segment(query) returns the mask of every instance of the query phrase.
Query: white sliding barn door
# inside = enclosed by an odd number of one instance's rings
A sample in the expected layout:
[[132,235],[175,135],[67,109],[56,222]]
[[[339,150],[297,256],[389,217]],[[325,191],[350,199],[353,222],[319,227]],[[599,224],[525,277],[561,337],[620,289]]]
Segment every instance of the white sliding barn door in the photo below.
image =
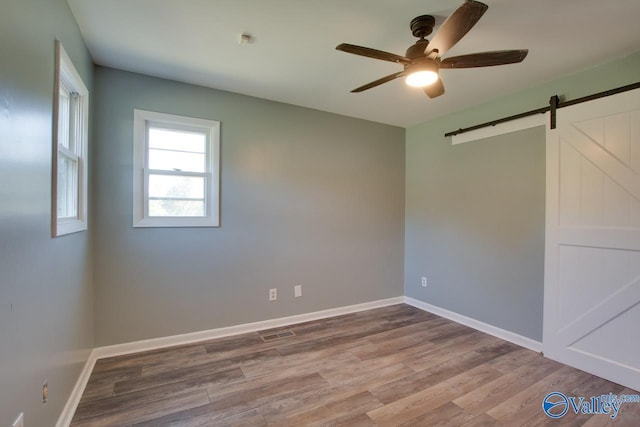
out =
[[543,352],[548,357],[640,391],[640,90],[635,90],[557,110],[557,129],[547,131],[547,197],[544,324]]

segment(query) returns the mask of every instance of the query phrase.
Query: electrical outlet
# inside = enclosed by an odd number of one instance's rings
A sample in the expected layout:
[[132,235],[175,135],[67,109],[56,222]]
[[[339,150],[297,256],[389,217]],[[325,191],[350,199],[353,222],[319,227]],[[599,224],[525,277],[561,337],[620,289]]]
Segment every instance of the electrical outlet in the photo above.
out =
[[277,288],[273,288],[269,290],[269,301],[276,301],[277,299]]
[[302,285],[296,285],[294,288],[294,296],[295,298],[302,297]]
[[43,404],[47,403],[48,397],[48,380],[45,380],[42,390],[42,402]]
[[427,278],[423,276],[421,279],[421,286],[423,287],[427,287]]
[[11,426],[14,427],[24,427],[24,414],[22,413],[20,413]]

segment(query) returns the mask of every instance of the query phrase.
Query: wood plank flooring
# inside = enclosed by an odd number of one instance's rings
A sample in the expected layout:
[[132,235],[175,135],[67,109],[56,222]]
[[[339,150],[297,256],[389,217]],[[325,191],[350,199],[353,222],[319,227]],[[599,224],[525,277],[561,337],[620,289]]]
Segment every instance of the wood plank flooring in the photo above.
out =
[[534,352],[406,305],[392,306],[274,329],[193,344],[104,359],[97,362],[72,422],[71,426],[315,426],[537,426],[541,425],[640,426],[640,404],[623,404],[621,413],[614,421],[605,415],[577,416],[571,411],[560,420],[552,420],[542,412],[542,399],[548,392],[557,391],[573,396],[592,396],[604,394],[633,394],[637,392],[547,359]]

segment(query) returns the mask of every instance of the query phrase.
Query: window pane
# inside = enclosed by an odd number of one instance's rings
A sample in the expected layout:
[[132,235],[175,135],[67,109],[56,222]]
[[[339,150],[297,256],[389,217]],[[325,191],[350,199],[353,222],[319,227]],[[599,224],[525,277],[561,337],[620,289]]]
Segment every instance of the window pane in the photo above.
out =
[[149,200],[149,216],[152,217],[163,216],[186,217],[201,217],[205,216],[205,207],[204,200],[199,201],[193,200],[164,199],[160,200]]
[[204,154],[150,148],[149,151],[149,169],[164,170],[185,171],[192,172],[206,172],[206,158]]
[[205,177],[194,177],[167,175],[149,174],[149,198],[195,199],[203,200],[205,192]]
[[70,218],[77,217],[77,196],[78,192],[77,185],[77,162],[64,156],[62,153],[58,152],[57,183],[57,218]]
[[149,129],[149,169],[176,170],[198,172],[206,172],[206,135],[203,133],[198,133],[174,130],[170,130],[153,127]]
[[61,87],[59,96],[58,117],[58,144],[63,146],[69,150],[70,124],[70,102],[69,93]]

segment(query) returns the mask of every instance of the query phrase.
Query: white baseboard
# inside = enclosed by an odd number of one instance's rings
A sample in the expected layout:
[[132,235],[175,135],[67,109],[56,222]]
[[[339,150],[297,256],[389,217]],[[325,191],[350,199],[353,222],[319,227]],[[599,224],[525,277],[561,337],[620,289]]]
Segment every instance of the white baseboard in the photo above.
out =
[[98,359],[173,346],[187,344],[267,329],[274,328],[356,312],[403,303],[405,298],[401,296],[392,298],[330,309],[314,312],[233,326],[177,335],[133,342],[95,348],[96,355]]
[[422,310],[470,327],[480,331],[497,337],[504,340],[537,352],[542,352],[542,343],[538,341],[529,338],[474,319],[430,304],[418,300],[410,297],[405,296],[403,301],[407,304]]
[[404,303],[470,327],[524,347],[538,352],[542,351],[542,343],[523,336],[450,311],[409,297],[400,296],[392,298],[285,317],[227,327],[133,342],[100,347],[93,349],[80,375],[55,427],[68,427],[76,410],[95,364],[98,359],[157,349],[167,347],[187,344],[267,329],[285,326],[377,308]]
[[68,427],[71,422],[87,384],[96,362],[95,349],[91,351],[91,352],[76,382],[68,400],[56,424],[56,427]]
[[95,364],[98,359],[151,350],[167,347],[192,343],[273,328],[286,326],[299,323],[347,314],[398,304],[405,303],[404,297],[400,296],[392,298],[336,308],[256,322],[221,328],[133,342],[100,347],[93,349],[81,373],[57,423],[55,427],[68,427],[76,410]]

